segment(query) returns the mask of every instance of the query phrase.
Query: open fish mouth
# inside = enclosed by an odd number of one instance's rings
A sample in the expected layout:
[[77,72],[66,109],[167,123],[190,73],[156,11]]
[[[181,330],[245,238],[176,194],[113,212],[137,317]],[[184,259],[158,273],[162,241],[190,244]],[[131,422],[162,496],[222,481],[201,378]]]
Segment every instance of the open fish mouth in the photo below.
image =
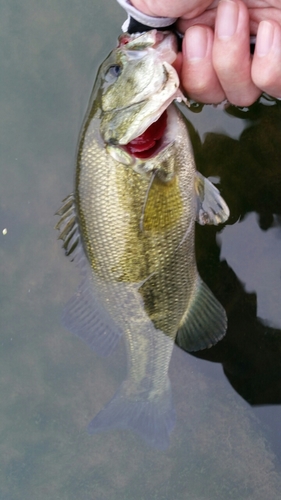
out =
[[149,160],[155,157],[169,146],[174,143],[178,132],[178,115],[173,105],[169,105],[160,115],[156,120],[150,122],[147,128],[142,133],[137,136],[135,136],[125,144],[111,143],[107,143],[107,150],[112,157],[118,161],[127,165],[131,165],[136,161]]
[[156,121],[153,122],[143,133],[132,140],[124,146],[124,149],[132,156],[139,159],[147,159],[152,158],[174,141],[175,135],[175,130],[173,134],[173,128],[170,122],[167,109],[165,110]]
[[[124,128],[118,135],[118,124],[115,128],[113,120],[111,125],[103,135],[103,139],[106,145],[113,147],[112,153],[115,148],[123,151],[131,157],[137,159],[148,159],[155,156],[173,142],[177,134],[176,115],[173,111],[174,106],[170,105],[175,101],[179,102],[184,101],[188,104],[187,100],[183,95],[181,91],[177,88],[176,92],[168,98],[166,102],[162,102],[153,113],[147,113],[140,124],[138,119],[136,126],[131,125],[129,119],[128,128],[124,132]],[[143,106],[143,101],[131,105],[116,113],[118,119],[117,113],[124,111],[124,117],[133,113],[137,114],[141,106]]]
[[[130,127],[127,132],[119,143],[125,145],[128,152],[138,158],[146,158],[151,156],[158,148],[166,131],[168,124],[168,109],[173,101],[182,102],[180,101],[188,102],[179,87],[179,81],[178,76],[174,68],[168,63],[163,63],[163,80],[159,85],[159,96],[164,93],[164,100],[157,99],[157,92],[146,101],[135,103],[148,109],[141,124],[136,128]],[[166,88],[170,89],[165,96]],[[149,113],[149,107],[151,107],[151,113]],[[131,107],[129,106],[127,110]]]
[[177,113],[175,113],[174,105],[169,105],[162,113],[157,120],[151,123],[143,133],[133,139],[125,145],[123,145],[124,150],[132,157],[139,159],[150,159],[156,156],[175,141],[177,134]]
[[151,124],[143,133],[129,142],[125,147],[126,151],[133,156],[137,158],[145,159],[150,157],[154,155],[161,147],[163,137],[165,133],[167,126],[167,111],[165,110],[156,121]]

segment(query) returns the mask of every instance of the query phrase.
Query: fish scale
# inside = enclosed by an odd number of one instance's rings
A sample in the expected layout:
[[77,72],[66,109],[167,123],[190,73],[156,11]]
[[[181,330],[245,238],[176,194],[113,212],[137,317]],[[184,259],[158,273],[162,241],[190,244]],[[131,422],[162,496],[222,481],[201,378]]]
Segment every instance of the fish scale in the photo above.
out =
[[[174,168],[178,170],[178,176],[166,185],[158,181],[160,185],[157,210],[147,202],[144,214],[144,229],[140,230],[140,221],[150,176],[143,176],[130,169],[122,166],[108,155],[91,133],[89,140],[86,131],[79,168],[79,184],[77,188],[78,216],[82,222],[81,231],[85,239],[87,250],[93,268],[100,278],[106,281],[114,281],[139,284],[146,281],[139,289],[140,294],[149,299],[143,303],[146,310],[151,309],[151,295],[158,289],[158,306],[154,305],[153,310],[161,308],[163,317],[167,316],[163,303],[169,295],[169,310],[174,311],[175,320],[166,319],[166,333],[175,338],[180,321],[186,309],[194,280],[190,275],[195,273],[195,264],[190,265],[189,261],[194,258],[194,238],[193,229],[187,239],[181,244],[189,225],[194,225],[195,215],[193,206],[189,201],[193,196],[192,177],[195,171],[193,158],[190,154],[190,145],[185,126],[179,117],[179,127],[182,126],[182,132],[178,134],[178,140],[172,146]],[[180,160],[190,164],[189,169],[178,167]],[[123,301],[119,293],[117,298],[117,307]],[[171,294],[169,290],[178,288],[180,293]],[[148,194],[155,200],[153,187]],[[107,306],[112,308],[112,315],[116,305]],[[180,145],[184,142],[186,152]],[[149,278],[153,280],[153,287],[149,282]],[[153,290],[149,293],[145,292],[149,288]],[[145,224],[147,211],[147,219],[150,223]],[[183,141],[182,134],[186,136]]]

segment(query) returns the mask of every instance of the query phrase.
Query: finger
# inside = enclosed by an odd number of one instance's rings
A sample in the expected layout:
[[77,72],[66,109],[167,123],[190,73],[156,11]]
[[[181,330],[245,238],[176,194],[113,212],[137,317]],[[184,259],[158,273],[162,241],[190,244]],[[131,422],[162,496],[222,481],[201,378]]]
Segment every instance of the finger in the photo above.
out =
[[281,97],[281,27],[276,21],[262,21],[258,28],[255,51],[252,66],[252,78],[255,84],[266,93],[274,97]]
[[207,9],[213,0],[188,0],[188,2],[185,0],[131,0],[131,3],[139,10],[147,14],[152,16],[175,17],[180,17],[187,13],[188,13],[188,17],[192,18],[199,15]]
[[240,0],[221,0],[218,6],[213,47],[213,64],[222,87],[228,100],[232,103],[239,106],[247,106],[253,103],[257,99],[261,92],[252,81],[251,72],[251,60],[249,39],[250,35],[249,28],[249,17],[246,5]]
[[225,95],[214,70],[212,60],[213,32],[211,28],[204,26],[193,26],[186,31],[183,43],[183,55],[181,77],[182,84],[189,97],[197,101],[207,103],[218,103],[225,99]]
[[184,16],[178,19],[177,24],[177,28],[180,33],[185,33],[186,30],[192,26],[197,25],[205,25],[214,28],[215,24],[215,21],[217,9],[212,3],[212,6],[206,10],[201,14],[200,15],[195,17],[190,17],[188,14],[188,17]]
[[258,28],[261,21],[266,20],[275,21],[281,25],[281,17],[280,0],[275,0],[275,7],[273,7],[273,1],[271,7],[268,1],[261,9],[256,6],[249,7],[250,25],[251,34],[257,34]]

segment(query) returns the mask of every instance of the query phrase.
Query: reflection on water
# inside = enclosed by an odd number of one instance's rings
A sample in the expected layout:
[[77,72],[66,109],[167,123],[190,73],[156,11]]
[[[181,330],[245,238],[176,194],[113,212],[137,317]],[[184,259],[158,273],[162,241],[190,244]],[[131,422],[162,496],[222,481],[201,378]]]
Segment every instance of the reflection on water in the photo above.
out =
[[[239,280],[243,282],[247,293],[255,292],[257,296],[257,317],[264,321],[262,322],[269,326],[281,329],[281,319],[280,310],[281,298],[280,275],[281,235],[280,221],[277,215],[273,214],[273,221],[271,226],[265,230],[260,228],[258,224],[258,218],[256,212],[251,212],[242,220],[240,220],[232,226],[226,227],[220,239],[221,247],[220,259],[225,259],[234,271]],[[242,244],[237,252],[236,244],[237,239]]]
[[[178,423],[171,436],[171,447],[165,452],[150,450],[132,433],[117,431],[90,437],[85,430],[87,424],[112,396],[124,378],[126,358],[122,342],[113,357],[101,359],[60,326],[60,313],[67,297],[72,295],[80,279],[62,254],[54,238],[53,215],[61,198],[72,189],[74,156],[77,138],[97,65],[110,50],[125,16],[113,1],[98,7],[89,1],[45,2],[42,6],[29,0],[21,5],[13,1],[3,7],[0,20],[5,77],[1,81],[1,228],[1,346],[0,378],[1,412],[0,425],[1,439],[0,498],[4,500],[24,500],[33,498],[70,500],[80,498],[87,500],[146,498],[208,500],[250,500],[279,499],[280,495],[280,353],[280,320],[271,314],[277,311],[278,292],[277,275],[279,240],[273,245],[273,235],[278,235],[280,210],[280,103],[262,101],[249,110],[230,107],[224,111],[206,105],[198,115],[187,113],[196,130],[192,133],[198,169],[205,175],[221,176],[220,190],[230,206],[231,218],[225,232],[220,233],[214,228],[196,228],[197,260],[201,274],[227,310],[229,323],[228,335],[215,347],[194,357],[175,348],[170,365],[170,374]],[[262,320],[257,312],[265,284],[273,299]],[[249,281],[249,275],[241,275],[241,269],[251,270],[258,258],[255,281]],[[276,276],[270,290],[263,274],[270,276],[274,268]],[[252,247],[243,232],[255,239],[255,256],[248,255]]]
[[[210,270],[205,267],[203,261],[207,258],[207,249],[201,242],[203,238],[199,227],[198,234],[199,261],[202,260],[203,272],[217,289],[217,295],[227,310],[229,325],[227,338],[209,353],[199,354],[204,358],[222,362],[225,372],[234,388],[251,404],[281,404],[280,379],[280,287],[280,217],[281,209],[280,194],[281,174],[280,170],[281,158],[279,144],[280,118],[280,104],[270,102],[271,107],[256,103],[249,111],[243,111],[247,126],[238,141],[223,135],[207,134],[201,153],[200,161],[204,162],[204,155],[212,160],[208,162],[207,171],[222,176],[222,191],[229,204],[231,212],[230,223],[216,239],[222,246],[220,252],[216,257]],[[214,244],[215,237],[214,233],[210,236],[209,245]],[[232,107],[226,111],[233,113]]]

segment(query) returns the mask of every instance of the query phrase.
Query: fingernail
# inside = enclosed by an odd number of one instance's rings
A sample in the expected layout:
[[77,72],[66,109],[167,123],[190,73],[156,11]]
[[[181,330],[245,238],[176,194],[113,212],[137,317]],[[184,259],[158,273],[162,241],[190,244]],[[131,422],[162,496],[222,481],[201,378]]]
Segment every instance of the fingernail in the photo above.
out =
[[208,42],[208,35],[205,29],[199,26],[189,28],[186,32],[185,37],[185,57],[190,61],[197,61],[205,58],[207,52]]
[[274,37],[274,28],[270,22],[266,21],[261,21],[259,25],[257,35],[255,52],[259,57],[263,57],[267,55],[269,53],[272,46],[273,41]]
[[222,0],[218,5],[216,24],[216,34],[219,39],[227,39],[231,37],[235,34],[237,28],[239,11],[238,4],[230,0]]

